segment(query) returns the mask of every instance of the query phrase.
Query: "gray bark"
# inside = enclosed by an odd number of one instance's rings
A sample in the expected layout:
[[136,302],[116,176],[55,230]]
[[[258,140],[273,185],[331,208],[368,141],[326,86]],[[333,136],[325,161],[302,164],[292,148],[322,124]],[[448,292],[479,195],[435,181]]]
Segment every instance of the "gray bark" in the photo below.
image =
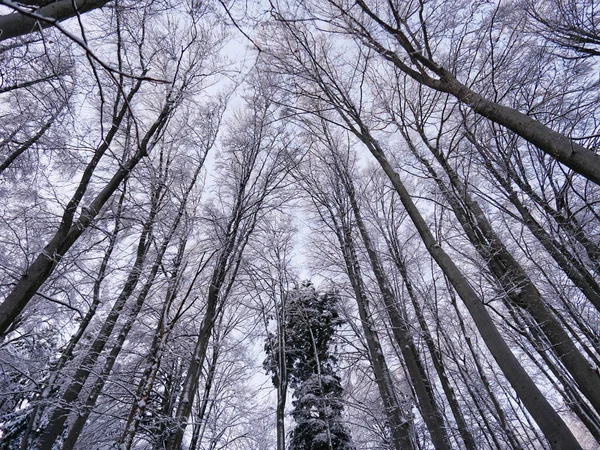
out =
[[338,161],[336,167],[340,180],[343,184],[348,198],[374,273],[388,314],[392,325],[392,332],[399,346],[418,400],[422,415],[429,430],[435,449],[449,449],[451,444],[444,425],[444,416],[436,402],[434,390],[428,375],[425,370],[417,349],[410,334],[410,327],[405,318],[396,306],[396,301],[385,272],[363,221],[361,212],[358,205],[353,184],[348,173],[341,167],[342,163]]
[[[112,0],[61,0],[42,3],[48,3],[32,12],[24,8],[19,7],[16,3],[9,0],[4,0],[1,2],[11,7],[16,7],[19,11],[0,16],[0,42],[12,38],[25,35],[46,28],[53,26],[59,22],[76,16],[95,9],[101,8]],[[29,3],[38,5],[43,2],[29,2]]]
[[74,221],[74,216],[86,190],[94,170],[100,159],[112,142],[128,109],[128,104],[141,85],[139,81],[129,94],[127,99],[113,119],[113,125],[98,148],[92,161],[88,164],[77,189],[66,208],[57,231],[41,253],[36,258],[19,280],[14,288],[0,305],[0,337],[4,336],[17,317],[51,274],[56,266],[71,247],[91,224],[101,210],[128,175],[148,152],[153,136],[162,129],[170,115],[173,104],[168,101],[157,120],[145,135],[137,152],[128,160],[122,164],[106,185],[82,211],[78,219]]
[[[340,217],[341,224],[336,226],[336,232],[344,257],[346,270],[355,295],[362,327],[367,344],[367,348],[376,383],[383,403],[386,415],[390,425],[393,444],[396,450],[411,449],[416,448],[411,438],[412,420],[408,412],[404,411],[396,394],[392,377],[385,358],[377,332],[374,326],[365,287],[357,257],[351,230],[344,226],[345,221]],[[332,214],[332,222],[339,222]]]
[[[387,23],[362,0],[357,0],[356,3],[363,12],[376,23],[381,30],[393,37],[409,56],[412,63],[417,70],[405,63],[399,55],[382,44],[368,31],[360,21],[353,17],[346,11],[340,10],[343,18],[349,22],[348,32],[357,36],[369,47],[417,82],[437,91],[450,94],[482,116],[509,129],[563,164],[596,184],[600,184],[600,155],[591,150],[580,145],[568,137],[553,130],[540,122],[521,112],[488,99],[461,83],[450,71],[433,61],[432,56],[426,56],[413,42],[413,36],[408,36],[401,30]],[[435,74],[437,78],[430,76],[427,72]],[[342,8],[330,0],[338,9]]]
[[441,248],[399,177],[394,170],[377,142],[362,123],[358,121],[360,129],[355,133],[365,144],[379,163],[392,183],[403,205],[432,257],[443,271],[467,308],[483,340],[507,379],[538,425],[554,450],[570,450],[581,449],[581,446],[570,430],[550,404],[519,362],[501,335],[481,300],[449,255]]
[[426,167],[452,208],[468,238],[478,251],[503,294],[505,300],[525,310],[531,315],[561,361],[569,371],[580,389],[596,410],[600,412],[600,375],[577,348],[571,338],[545,303],[538,290],[525,271],[504,245],[493,229],[478,203],[471,198],[467,186],[459,179],[458,175],[450,166],[438,148],[431,144],[423,134],[423,130],[419,130],[425,143],[445,171],[452,185],[452,189],[446,185],[429,162],[425,158],[421,157],[406,133],[405,138],[412,152]]
[[138,243],[135,261],[121,292],[110,311],[101,328],[74,375],[73,379],[66,389],[62,396],[60,405],[51,413],[48,424],[42,433],[35,448],[42,450],[51,450],[56,440],[62,433],[64,425],[71,411],[71,406],[79,397],[84,385],[101,355],[121,313],[127,302],[133,293],[138,283],[149,247],[155,218],[157,210],[157,202],[161,192],[155,189],[150,213],[144,224]]

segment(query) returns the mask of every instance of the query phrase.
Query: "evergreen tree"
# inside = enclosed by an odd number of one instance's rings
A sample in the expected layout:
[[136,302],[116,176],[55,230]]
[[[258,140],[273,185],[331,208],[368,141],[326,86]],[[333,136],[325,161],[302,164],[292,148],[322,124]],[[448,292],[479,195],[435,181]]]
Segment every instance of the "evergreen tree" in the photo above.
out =
[[342,401],[343,389],[335,372],[336,359],[329,349],[336,330],[343,322],[338,313],[337,308],[338,297],[332,292],[318,294],[310,281],[306,281],[289,293],[286,304],[286,309],[282,314],[285,339],[285,352],[280,352],[279,345],[274,336],[270,336],[265,347],[268,356],[264,366],[272,373],[275,386],[280,381],[278,371],[280,354],[284,353],[286,362],[285,366],[289,384],[294,390],[293,410],[292,415],[296,423],[291,433],[290,450],[352,450],[351,436],[342,422],[343,405]]

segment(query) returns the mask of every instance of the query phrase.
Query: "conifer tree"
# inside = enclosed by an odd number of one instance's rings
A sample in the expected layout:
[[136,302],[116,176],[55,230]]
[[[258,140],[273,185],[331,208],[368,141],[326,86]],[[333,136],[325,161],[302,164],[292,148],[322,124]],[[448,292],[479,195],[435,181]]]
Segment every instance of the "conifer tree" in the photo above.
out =
[[[339,377],[336,373],[336,357],[329,349],[337,329],[343,322],[338,313],[338,298],[334,292],[317,293],[311,281],[305,281],[289,293],[286,303],[286,310],[282,313],[285,338],[285,365],[290,387],[294,389],[294,396],[292,416],[296,424],[290,434],[289,450],[353,450],[351,436],[342,422],[343,403],[342,399],[343,391]],[[273,374],[274,384],[280,379],[277,371],[279,367],[279,344],[274,336],[270,336],[265,347],[268,356],[264,366]]]

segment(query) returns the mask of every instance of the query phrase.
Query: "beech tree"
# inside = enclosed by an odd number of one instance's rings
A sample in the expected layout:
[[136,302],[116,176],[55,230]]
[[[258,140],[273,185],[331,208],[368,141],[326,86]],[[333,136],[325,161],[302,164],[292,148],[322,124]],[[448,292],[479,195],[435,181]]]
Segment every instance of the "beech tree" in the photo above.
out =
[[[360,114],[361,108],[356,106],[346,86],[333,77],[334,71],[329,69],[327,46],[317,46],[300,22],[287,20],[282,25],[283,34],[278,35],[285,53],[272,52],[269,63],[287,73],[291,71],[303,73],[307,84],[299,84],[295,86],[299,94],[309,99],[318,98],[326,104],[330,104],[337,111],[344,123],[370,151],[391,181],[402,203],[430,254],[448,278],[468,309],[488,347],[507,378],[550,441],[557,448],[568,448],[579,444],[552,406],[541,395],[538,388],[520,364],[502,337],[476,291],[469,284],[467,279],[456,264],[437,242],[431,230],[416,206],[406,187],[386,156],[383,149]],[[358,73],[360,81],[360,70],[349,74],[351,81]],[[319,111],[323,104],[317,103],[313,109]],[[556,432],[558,428],[563,429],[559,436]]]
[[[240,2],[214,1],[0,0],[0,449],[262,449],[346,448],[416,449],[595,448],[600,441],[600,158],[598,6],[592,0],[422,1],[357,0]],[[322,293],[303,278],[333,288]]]

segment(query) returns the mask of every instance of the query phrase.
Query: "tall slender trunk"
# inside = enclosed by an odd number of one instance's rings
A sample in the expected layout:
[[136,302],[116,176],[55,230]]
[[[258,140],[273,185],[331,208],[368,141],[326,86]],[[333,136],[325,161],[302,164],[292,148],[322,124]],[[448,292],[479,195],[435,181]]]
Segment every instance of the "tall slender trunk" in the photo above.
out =
[[511,448],[520,448],[521,444],[518,439],[513,429],[508,422],[504,411],[493,390],[486,374],[479,359],[479,352],[475,348],[470,338],[460,311],[454,294],[449,286],[449,293],[452,305],[456,313],[459,323],[460,328],[476,368],[479,377],[485,389],[487,398],[491,401],[494,414],[506,437]]
[[90,392],[82,409],[77,415],[72,425],[62,446],[62,450],[72,450],[76,443],[110,375],[117,359],[122,349],[127,337],[137,318],[137,317],[143,306],[150,290],[154,283],[159,267],[162,263],[162,257],[165,252],[160,252],[157,256],[148,278],[137,297],[137,299],[117,336],[116,341],[108,355],[104,364],[102,371],[91,387]]
[[172,418],[175,410],[176,401],[181,389],[183,382],[184,365],[179,357],[173,363],[170,370],[167,374],[164,386],[164,392],[162,396],[161,412],[162,418],[157,424],[157,430],[153,433],[154,441],[152,446],[153,450],[166,450],[168,442],[171,436],[173,427],[176,426]]
[[481,299],[451,258],[440,246],[413,201],[400,178],[387,159],[383,151],[359,117],[353,117],[360,129],[353,128],[357,136],[367,147],[386,173],[399,196],[400,200],[422,239],[428,251],[447,277],[467,308],[483,340],[507,379],[534,419],[554,450],[571,450],[582,449],[578,441],[521,365],[499,332]]
[[[226,235],[228,240],[220,254],[211,279],[207,300],[206,313],[201,325],[193,355],[182,387],[175,419],[176,423],[175,430],[168,440],[165,446],[166,450],[179,450],[187,424],[187,420],[190,416],[198,386],[201,371],[206,355],[210,338],[215,323],[221,313],[240,266],[244,248],[255,227],[257,218],[253,216],[251,223],[243,232],[239,233],[240,222],[241,218],[238,214],[234,214]],[[231,278],[228,284],[225,283],[228,272]]]
[[47,405],[46,404],[56,388],[56,383],[62,370],[73,357],[73,351],[77,346],[95,315],[101,300],[100,291],[102,283],[106,275],[107,267],[116,243],[117,237],[121,229],[121,218],[126,190],[124,185],[123,190],[118,202],[117,210],[115,216],[115,224],[112,233],[108,236],[109,241],[104,253],[92,290],[92,302],[86,314],[81,321],[77,330],[72,336],[57,362],[52,368],[52,372],[37,402],[30,415],[28,428],[22,438],[21,445],[21,450],[28,450],[32,431],[38,428],[37,424],[38,419]]
[[377,386],[381,397],[385,412],[391,431],[391,439],[396,450],[411,449],[416,448],[411,438],[412,421],[408,412],[403,409],[396,393],[393,380],[385,358],[383,350],[376,330],[373,321],[357,255],[351,229],[349,228],[348,219],[343,217],[337,218],[331,211],[331,220],[335,224],[336,232],[344,258],[347,273],[354,292],[363,331],[367,344],[367,350]]
[[456,421],[459,432],[467,450],[475,450],[476,446],[475,439],[468,428],[460,406],[457,401],[455,393],[448,378],[442,356],[434,341],[411,281],[408,275],[408,271],[401,254],[398,246],[393,244],[390,239],[386,239],[393,260],[401,275],[417,317],[421,332],[432,359],[433,364],[441,383],[445,394]]
[[178,272],[186,245],[188,239],[183,239],[180,244],[177,259],[178,263],[172,273],[172,279],[153,338],[150,350],[147,357],[149,361],[139,381],[138,386],[119,445],[121,450],[129,450],[132,445],[140,423],[148,406],[155,380],[159,370],[166,347],[172,332],[183,311],[185,305],[190,296],[199,276],[206,267],[210,257],[205,262],[203,257],[194,275],[185,295],[172,319],[168,321],[169,312],[177,296],[177,287],[182,274]]
[[[147,279],[139,293],[137,299],[119,333],[116,341],[106,361],[101,375],[96,381],[86,402],[85,410],[79,414],[74,422],[63,446],[63,450],[72,450],[103,388],[122,349],[126,339],[138,316],[153,285],[159,270],[163,263],[163,258],[178,228],[185,213],[188,199],[197,181],[205,159],[202,158],[191,175],[189,183],[185,190],[177,211],[168,231],[159,248]],[[183,254],[181,245],[174,266],[174,270],[177,274]],[[171,298],[174,292],[167,292],[167,298]]]
[[475,147],[482,157],[485,167],[493,176],[505,192],[509,200],[515,207],[521,216],[522,222],[532,233],[573,283],[588,299],[595,307],[600,312],[600,286],[594,276],[580,263],[570,254],[570,251],[552,237],[538,222],[535,218],[520,200],[510,181],[510,175],[506,178],[495,168],[486,151],[480,143],[471,134],[467,134],[468,139]]
[[[358,7],[375,22],[382,32],[387,34],[406,52],[413,67],[409,66],[402,57],[384,45],[360,23],[360,21],[352,16],[351,12],[339,9],[341,16],[352,23],[349,32],[356,35],[369,47],[415,81],[436,91],[450,94],[480,115],[512,131],[574,171],[595,183],[600,185],[600,155],[591,150],[580,145],[568,137],[555,131],[531,117],[512,108],[500,104],[486,98],[459,81],[451,72],[434,61],[431,56],[425,55],[421,49],[415,47],[414,35],[408,36],[403,30],[387,23],[362,0],[357,0]],[[434,73],[437,78],[428,74]]]
[[444,416],[437,404],[433,387],[419,355],[418,351],[410,334],[410,327],[402,313],[397,309],[395,297],[390,287],[389,281],[363,221],[361,212],[356,198],[353,184],[346,167],[340,167],[344,163],[339,161],[335,165],[351,206],[357,226],[368,254],[372,269],[374,273],[388,314],[392,325],[392,332],[398,344],[409,374],[424,419],[430,433],[435,449],[450,449],[450,441],[444,425]]
[[215,271],[209,289],[206,312],[202,322],[193,354],[183,386],[176,414],[176,428],[169,440],[166,447],[169,450],[180,450],[187,421],[192,409],[195,393],[196,393],[201,369],[203,365],[211,333],[216,316],[218,299],[218,294],[221,283],[217,286],[214,284],[217,273],[219,272]]
[[531,315],[561,361],[574,378],[579,388],[596,410],[600,413],[600,374],[592,368],[588,361],[575,345],[572,338],[568,335],[552,312],[545,303],[538,290],[522,267],[507,249],[492,227],[478,203],[470,197],[467,187],[448,163],[437,147],[430,143],[422,130],[420,130],[422,139],[440,164],[451,182],[452,188],[448,187],[428,161],[420,155],[405,132],[405,138],[412,152],[427,169],[449,203],[467,236],[478,252],[494,278],[506,301],[511,303],[526,311]]
[[534,323],[532,323],[531,318],[523,315],[521,311],[513,309],[510,312],[515,322],[519,324],[521,329],[537,352],[543,362],[540,362],[527,347],[523,342],[519,344],[523,352],[535,363],[542,374],[544,374],[549,381],[561,395],[568,406],[586,427],[592,436],[600,443],[600,418],[593,408],[588,405],[570,376],[552,357],[551,353],[546,351],[549,345],[547,341]]
[[289,376],[287,368],[286,347],[286,332],[284,324],[286,309],[286,302],[285,293],[281,291],[280,299],[281,303],[278,308],[276,306],[277,322],[278,361],[277,375],[277,395],[276,416],[277,438],[277,450],[285,450],[286,446],[285,421],[285,410],[287,399]]
[[120,294],[87,352],[75,373],[71,382],[63,393],[60,404],[55,409],[50,416],[48,424],[38,440],[36,448],[40,450],[50,450],[58,437],[62,433],[64,424],[68,417],[71,405],[78,399],[81,391],[103,350],[125,305],[137,286],[149,248],[160,195],[162,190],[160,186],[153,190],[151,201],[151,209],[142,229],[138,243],[135,260]]
[[[72,198],[64,214],[58,230],[43,250],[25,272],[0,306],[0,337],[3,337],[14,321],[50,275],[62,258],[90,225],[127,176],[147,154],[151,148],[155,137],[165,126],[175,105],[170,98],[166,103],[157,119],[144,136],[136,153],[123,164],[119,168],[105,186],[82,211],[78,219],[74,222],[74,216],[86,189],[96,163],[88,165],[88,170],[83,176],[77,191]],[[119,123],[113,121],[113,126],[102,144],[96,152],[96,156],[104,153],[117,132]],[[122,118],[120,114],[115,120]],[[133,90],[129,97],[133,97]]]
[[197,446],[202,442],[203,433],[201,433],[206,416],[207,409],[210,402],[210,396],[212,389],[216,372],[217,364],[220,353],[219,343],[218,340],[213,340],[214,346],[211,358],[208,364],[208,368],[206,376],[204,389],[202,397],[196,417],[196,426],[192,435],[192,439],[190,443],[189,450],[196,450]]
[[600,248],[596,243],[589,239],[587,234],[570,210],[566,208],[567,217],[560,211],[553,208],[549,202],[540,197],[526,180],[518,174],[516,170],[507,164],[506,170],[507,178],[505,182],[509,183],[508,179],[513,180],[520,189],[543,210],[546,215],[555,221],[555,222],[566,235],[580,244],[584,249],[596,274],[600,277]]
[[[254,147],[246,148],[240,176],[236,182],[235,196],[230,218],[225,229],[222,245],[210,279],[206,301],[205,315],[201,324],[184,383],[181,392],[175,418],[175,428],[166,445],[166,450],[180,450],[186,426],[191,413],[198,386],[201,370],[204,363],[209,342],[216,319],[221,312],[225,301],[234,281],[241,262],[244,249],[256,225],[263,202],[268,194],[268,182],[258,188],[252,181],[252,176],[259,153],[262,149],[260,141],[254,143]],[[264,116],[258,119],[262,122],[258,126],[263,126]],[[229,274],[229,284],[225,285]],[[252,199],[253,194],[258,196]],[[257,132],[262,133],[262,128]]]
[[198,386],[201,370],[204,363],[208,345],[217,316],[221,290],[225,282],[227,273],[230,268],[230,262],[235,249],[241,219],[242,199],[243,188],[241,186],[234,210],[233,215],[229,222],[226,233],[226,240],[220,253],[210,281],[206,303],[206,312],[201,324],[196,343],[180,396],[176,414],[176,427],[166,446],[167,450],[180,450],[186,425],[191,412]]

